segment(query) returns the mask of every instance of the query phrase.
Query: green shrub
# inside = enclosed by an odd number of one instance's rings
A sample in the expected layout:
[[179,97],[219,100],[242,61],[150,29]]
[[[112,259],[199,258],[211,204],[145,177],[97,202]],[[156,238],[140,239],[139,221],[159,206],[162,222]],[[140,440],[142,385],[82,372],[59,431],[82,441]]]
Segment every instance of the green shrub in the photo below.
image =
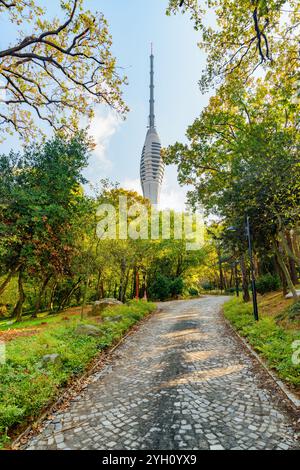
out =
[[21,422],[24,412],[24,409],[19,407],[15,405],[12,405],[0,404],[0,424],[1,422],[0,432],[3,433],[6,429],[7,428],[11,427],[12,425],[16,423]]
[[244,303],[239,299],[235,298],[224,304],[224,316],[228,319],[235,329],[237,329],[242,336],[246,337],[249,342],[257,352],[261,354],[267,362],[269,366],[275,370],[280,378],[300,388],[300,365],[296,365],[292,363],[292,358],[293,350],[292,346],[294,341],[300,339],[300,332],[296,330],[285,330],[277,324],[273,317],[263,317],[257,322],[253,319],[252,307],[251,303]]
[[176,278],[170,282],[170,293],[172,297],[174,297],[182,294],[183,293],[184,285],[183,279],[181,277],[177,277],[179,278]]
[[[107,309],[103,315],[104,321],[100,324],[91,318],[85,319],[84,323],[95,324],[101,332],[101,336],[95,338],[76,334],[75,330],[79,322],[78,317],[71,317],[69,322],[56,321],[47,323],[47,327],[34,336],[17,338],[9,342],[6,349],[6,363],[0,366],[0,446],[6,439],[6,428],[10,428],[25,421],[30,417],[38,416],[43,408],[49,404],[57,395],[60,387],[64,386],[72,376],[82,373],[89,363],[96,355],[98,351],[112,344],[117,340],[134,324],[155,309],[155,304],[142,301],[132,301],[126,305],[117,307],[113,309]],[[42,358],[45,354],[59,353],[61,359],[60,364],[50,364],[43,367]],[[117,321],[109,321],[112,316],[118,316]]]
[[170,279],[165,276],[159,273],[150,285],[149,288],[149,294],[151,299],[158,300],[165,300],[170,297],[171,294],[170,289]]
[[284,312],[289,319],[294,320],[299,320],[300,318],[300,301],[297,302],[289,306]]
[[198,296],[199,294],[199,293],[198,289],[192,287],[188,289],[188,291],[189,295],[194,296]]
[[231,295],[232,295],[236,293],[236,287],[230,287],[229,289],[228,287],[225,291],[226,294]]
[[274,291],[278,290],[280,287],[280,280],[278,276],[268,273],[259,277],[256,282],[256,287],[258,292],[263,295],[263,294]]
[[202,289],[206,291],[210,291],[215,289],[215,287],[214,283],[208,281],[201,284]]

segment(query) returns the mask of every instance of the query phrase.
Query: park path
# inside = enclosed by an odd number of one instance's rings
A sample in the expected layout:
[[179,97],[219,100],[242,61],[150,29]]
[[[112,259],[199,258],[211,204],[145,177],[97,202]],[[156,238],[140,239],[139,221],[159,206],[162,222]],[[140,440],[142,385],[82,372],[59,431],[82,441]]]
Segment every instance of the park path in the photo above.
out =
[[281,449],[298,448],[291,418],[279,393],[268,386],[267,376],[241,346],[239,341],[227,327],[219,311],[226,297],[205,297],[200,299],[161,303],[159,313],[153,315],[141,325],[137,332],[127,338],[121,347],[116,350],[110,362],[103,371],[95,373],[90,384],[64,411],[58,411],[39,433],[30,439],[26,449],[145,449],[149,450],[244,449]]

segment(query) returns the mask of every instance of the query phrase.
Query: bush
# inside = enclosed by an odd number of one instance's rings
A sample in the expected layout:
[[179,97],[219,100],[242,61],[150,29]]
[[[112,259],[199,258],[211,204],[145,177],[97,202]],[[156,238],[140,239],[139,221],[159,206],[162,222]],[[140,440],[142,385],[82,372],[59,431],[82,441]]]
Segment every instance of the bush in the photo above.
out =
[[280,287],[280,280],[278,276],[268,273],[259,277],[256,282],[257,291],[262,295],[266,293],[278,290]]
[[[112,344],[122,336],[136,322],[155,309],[155,305],[144,301],[133,301],[126,305],[105,310],[103,314],[103,322],[99,324],[91,318],[84,320],[85,323],[94,324],[100,329],[101,335],[97,338],[79,335],[74,332],[79,322],[79,317],[71,316],[68,323],[61,321],[56,316],[56,323],[50,320],[46,327],[40,330],[37,334],[27,337],[18,337],[7,343],[5,364],[0,365],[0,447],[6,440],[6,429],[27,421],[29,417],[38,416],[43,408],[56,397],[60,387],[66,385],[72,376],[82,373],[87,366],[100,350]],[[61,363],[44,366],[42,360],[43,355],[55,353],[60,355]],[[117,321],[110,321],[113,316],[118,317]]]
[[284,315],[283,317],[287,316],[290,320],[299,320],[300,318],[300,301],[297,302],[291,305],[284,311]]
[[236,288],[234,287],[230,287],[229,289],[228,287],[225,291],[225,294],[232,295],[236,293]]
[[163,301],[171,297],[174,297],[182,294],[184,287],[183,279],[179,277],[174,279],[168,277],[164,275],[159,273],[153,281],[149,285],[149,295],[151,299],[155,300],[159,300]]
[[202,286],[202,289],[206,291],[210,291],[215,289],[215,285],[212,283],[208,281],[209,282],[206,282],[202,283],[201,288]]
[[286,330],[276,324],[275,318],[269,317],[263,317],[257,322],[253,319],[252,307],[252,303],[244,303],[239,299],[231,299],[231,300],[224,305],[224,315],[232,324],[234,328],[238,330],[241,335],[246,337],[249,342],[257,352],[261,354],[267,362],[269,366],[275,370],[280,378],[300,388],[300,365],[293,364],[292,359],[294,341],[300,340],[300,331]]
[[170,279],[165,276],[159,273],[156,277],[154,281],[150,284],[149,289],[149,294],[151,299],[158,300],[165,300],[170,297]]
[[183,292],[184,286],[183,279],[179,277],[170,282],[170,293],[172,297],[175,296],[181,295]]
[[188,291],[189,295],[194,296],[198,296],[199,294],[199,293],[198,289],[192,287],[188,289]]

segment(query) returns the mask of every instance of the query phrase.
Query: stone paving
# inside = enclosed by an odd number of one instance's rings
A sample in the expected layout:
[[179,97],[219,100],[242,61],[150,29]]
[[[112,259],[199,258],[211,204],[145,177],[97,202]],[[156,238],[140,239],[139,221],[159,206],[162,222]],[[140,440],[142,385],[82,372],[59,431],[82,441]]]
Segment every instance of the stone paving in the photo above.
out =
[[200,299],[159,304],[161,311],[150,318],[116,350],[109,365],[102,371],[94,374],[92,381],[82,393],[72,401],[67,410],[57,412],[40,433],[30,439],[26,449],[101,449],[105,450],[122,449],[170,450],[239,449],[287,449],[300,448],[297,442],[292,419],[278,393],[267,386],[265,372],[261,371],[254,360],[245,352],[237,338],[229,331],[220,314],[220,308],[226,297],[207,297]]

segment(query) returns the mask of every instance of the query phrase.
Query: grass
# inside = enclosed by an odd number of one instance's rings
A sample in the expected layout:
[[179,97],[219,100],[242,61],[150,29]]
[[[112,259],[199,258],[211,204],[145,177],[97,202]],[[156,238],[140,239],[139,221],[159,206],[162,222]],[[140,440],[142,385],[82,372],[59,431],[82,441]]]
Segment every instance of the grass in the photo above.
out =
[[[292,358],[295,351],[293,348],[294,341],[300,340],[300,334],[299,321],[288,321],[286,315],[279,315],[291,308],[290,302],[281,304],[281,311],[278,307],[278,299],[279,293],[273,293],[260,298],[259,307],[260,319],[257,323],[253,318],[252,302],[245,304],[241,299],[233,298],[224,305],[224,315],[241,336],[245,337],[252,346],[265,360],[270,368],[274,370],[279,377],[288,384],[292,386],[296,391],[300,391],[300,364],[294,364]],[[280,321],[280,317],[285,319]]]
[[[99,318],[86,318],[83,323],[92,324],[98,327],[101,334],[98,338],[79,335],[74,331],[80,322],[80,314],[71,315],[67,321],[66,313],[45,320],[43,327],[30,336],[22,337],[17,337],[6,343],[6,362],[0,366],[0,443],[4,444],[7,440],[10,432],[14,430],[17,425],[24,424],[30,419],[39,416],[42,410],[57,397],[62,387],[66,385],[74,376],[82,374],[88,365],[98,352],[111,345],[122,337],[129,328],[155,309],[155,304],[138,301],[134,301],[126,305],[105,310],[102,315],[103,322],[99,323]],[[58,364],[43,365],[42,360],[43,355],[58,353],[61,359]],[[28,323],[27,327],[37,326],[35,320]],[[13,325],[14,330],[18,331],[18,325]],[[115,315],[117,321],[111,321]],[[21,328],[24,329],[24,324],[20,324]]]

